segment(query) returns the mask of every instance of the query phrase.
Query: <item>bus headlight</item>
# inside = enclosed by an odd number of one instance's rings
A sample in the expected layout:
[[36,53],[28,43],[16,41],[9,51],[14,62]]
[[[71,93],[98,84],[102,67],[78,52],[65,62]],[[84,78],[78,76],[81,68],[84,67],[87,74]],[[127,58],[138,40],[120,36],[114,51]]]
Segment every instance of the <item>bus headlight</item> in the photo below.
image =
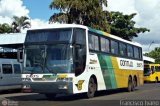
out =
[[58,88],[61,89],[68,89],[68,86],[66,85],[59,85]]
[[56,78],[58,79],[55,81],[60,82],[58,81],[67,82],[72,82],[73,80],[73,78]]

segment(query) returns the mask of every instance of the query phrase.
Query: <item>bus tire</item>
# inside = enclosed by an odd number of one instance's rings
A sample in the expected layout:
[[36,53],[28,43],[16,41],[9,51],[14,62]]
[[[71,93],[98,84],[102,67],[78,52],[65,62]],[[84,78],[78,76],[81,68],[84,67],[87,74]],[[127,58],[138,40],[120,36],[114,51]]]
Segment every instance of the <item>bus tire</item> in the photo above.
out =
[[130,90],[135,91],[135,88],[137,83],[135,77],[132,82],[132,89]]
[[47,93],[45,94],[44,94],[48,100],[49,98],[50,100],[55,98],[56,96],[56,94],[54,93]]
[[94,79],[91,77],[89,81],[88,87],[87,98],[93,98],[95,95],[97,89],[97,85]]
[[155,78],[155,79],[156,84],[157,83],[159,82],[158,77]]
[[132,78],[130,76],[128,80],[128,84],[127,91],[130,92],[131,92],[133,88],[132,89],[133,85],[132,82]]

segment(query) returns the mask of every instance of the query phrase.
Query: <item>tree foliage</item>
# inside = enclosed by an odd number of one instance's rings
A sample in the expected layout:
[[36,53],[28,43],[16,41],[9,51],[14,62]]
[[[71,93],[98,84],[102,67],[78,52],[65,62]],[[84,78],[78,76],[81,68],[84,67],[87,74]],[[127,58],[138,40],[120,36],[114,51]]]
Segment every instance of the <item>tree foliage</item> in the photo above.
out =
[[28,20],[29,18],[25,16],[17,17],[18,16],[13,16],[13,20],[12,25],[10,25],[6,23],[0,24],[0,34],[7,33],[17,33],[21,32],[21,29],[29,28],[31,25],[31,24]]
[[96,29],[102,30],[112,34],[120,37],[124,39],[129,40],[131,41],[134,37],[138,37],[139,32],[140,33],[143,33],[150,30],[142,27],[140,28],[135,27],[135,23],[137,23],[132,19],[134,18],[136,14],[135,13],[128,15],[124,15],[123,13],[117,12],[113,12],[103,11],[103,5],[107,7],[107,0],[52,0],[50,7],[52,9],[57,9],[61,12],[52,15],[49,20],[50,23],[55,22],[72,24],[73,23],[80,24],[92,27]]
[[17,17],[18,16],[13,16],[13,20],[14,20],[12,24],[13,32],[16,33],[21,32],[21,29],[30,28],[31,24],[28,20],[29,20],[29,18],[25,16]]
[[147,56],[155,59],[155,63],[156,63],[160,64],[160,47],[158,47],[156,48],[150,52],[149,53],[145,53],[145,56]]
[[135,13],[128,15],[124,15],[123,13],[117,12],[106,12],[107,19],[111,29],[111,32],[110,33],[120,37],[124,39],[129,40],[131,41],[133,38],[134,37],[138,37],[139,32],[140,33],[143,33],[147,31],[151,31],[149,29],[145,28],[137,28],[136,29],[135,24],[137,22],[133,21],[134,16],[135,18],[136,13]]
[[60,13],[53,14],[49,19],[50,23],[54,22],[65,23],[71,24],[74,23],[88,26],[101,30],[108,32],[110,32],[110,28],[107,21],[106,16],[106,15],[103,11],[103,9],[102,4],[106,6],[107,6],[107,1],[105,0],[52,0],[51,5],[50,3],[50,8],[52,9],[56,9],[60,10]]
[[11,33],[12,32],[12,28],[9,24],[5,23],[4,24],[0,24],[0,34],[5,33]]

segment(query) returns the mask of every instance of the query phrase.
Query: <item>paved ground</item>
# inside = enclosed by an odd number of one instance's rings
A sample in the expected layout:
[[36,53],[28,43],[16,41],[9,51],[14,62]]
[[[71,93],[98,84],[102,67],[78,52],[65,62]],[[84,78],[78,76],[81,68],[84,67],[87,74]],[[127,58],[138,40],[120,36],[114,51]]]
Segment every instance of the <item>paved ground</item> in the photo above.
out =
[[[125,104],[130,102],[130,105],[135,106],[135,105],[140,106],[144,105],[147,106],[159,106],[160,104],[160,83],[150,83],[148,84],[144,84],[144,85],[137,88],[135,92],[127,92],[123,89],[116,90],[104,91],[98,92],[97,96],[91,99],[86,99],[84,95],[85,94],[77,95],[73,95],[67,96],[59,95],[56,99],[52,100],[48,100],[44,95],[32,93],[27,93],[27,94],[15,92],[1,92],[0,95],[0,99],[3,104],[4,104],[7,102],[5,101],[6,99],[9,105],[10,106],[84,106],[82,105],[89,106],[114,106],[114,105],[128,106],[129,104]],[[0,103],[0,105],[4,106],[2,104],[2,103]]]

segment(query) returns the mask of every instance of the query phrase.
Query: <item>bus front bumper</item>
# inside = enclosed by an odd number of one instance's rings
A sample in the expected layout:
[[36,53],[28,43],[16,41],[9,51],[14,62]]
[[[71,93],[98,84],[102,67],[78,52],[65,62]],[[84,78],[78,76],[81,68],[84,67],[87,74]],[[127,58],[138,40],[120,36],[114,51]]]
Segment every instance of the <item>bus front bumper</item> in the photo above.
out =
[[28,92],[28,93],[32,92],[33,93],[49,93],[64,94],[73,94],[73,83],[71,82],[26,82],[24,83],[23,84],[22,91],[26,93]]

